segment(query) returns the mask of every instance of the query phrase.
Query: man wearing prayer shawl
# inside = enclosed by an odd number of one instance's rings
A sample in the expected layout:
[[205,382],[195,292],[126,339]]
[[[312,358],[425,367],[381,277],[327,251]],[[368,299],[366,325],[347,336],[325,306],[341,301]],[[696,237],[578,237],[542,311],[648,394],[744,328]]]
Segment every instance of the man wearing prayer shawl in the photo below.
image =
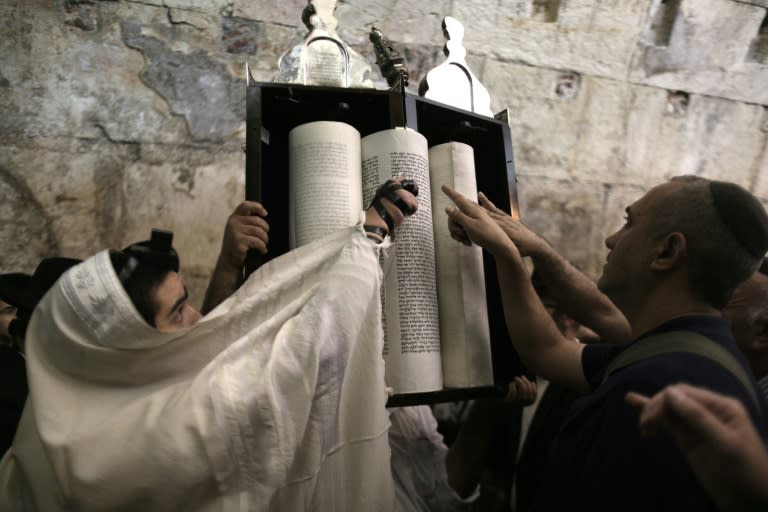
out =
[[[372,243],[358,224],[278,257],[260,268],[235,293],[197,323],[174,332],[161,332],[144,321],[122,286],[106,250],[68,271],[39,303],[29,325],[26,341],[30,395],[13,445],[0,463],[0,510],[43,511],[163,511],[278,510],[391,511],[393,500],[382,348],[379,251],[390,243]],[[383,202],[397,224],[403,219],[390,202]],[[415,208],[413,197],[403,190],[396,192]],[[366,214],[366,231],[375,212],[371,207]]]

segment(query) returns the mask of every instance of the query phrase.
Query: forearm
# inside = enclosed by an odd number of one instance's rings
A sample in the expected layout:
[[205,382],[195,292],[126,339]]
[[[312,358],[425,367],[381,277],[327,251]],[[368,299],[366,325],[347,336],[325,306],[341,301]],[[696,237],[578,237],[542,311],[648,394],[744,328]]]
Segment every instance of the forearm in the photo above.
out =
[[619,309],[600,291],[592,280],[574,267],[548,244],[544,243],[530,255],[538,272],[545,284],[548,292],[557,302],[561,309],[574,319],[595,332],[603,341],[611,343],[624,343],[631,340],[631,329],[629,323]]
[[203,315],[207,314],[236,291],[240,287],[243,282],[243,269],[233,267],[222,262],[220,257],[209,282],[202,308]]
[[[718,458],[721,467],[730,468],[724,471],[718,467],[714,471],[703,463],[689,458],[689,462],[702,483],[722,510],[743,512],[768,509],[768,453],[760,437],[753,431],[747,435],[733,436],[730,441],[721,441],[716,453],[724,453]],[[739,442],[738,448],[731,445],[735,442]],[[730,434],[737,434],[731,430]],[[705,464],[712,464],[711,460]]]
[[513,249],[497,252],[495,256],[506,324],[511,341],[522,360],[529,370],[546,379],[560,384],[580,392],[589,392],[589,387],[582,373],[580,357],[582,346],[565,338],[555,324],[534,290],[527,272],[518,253]]

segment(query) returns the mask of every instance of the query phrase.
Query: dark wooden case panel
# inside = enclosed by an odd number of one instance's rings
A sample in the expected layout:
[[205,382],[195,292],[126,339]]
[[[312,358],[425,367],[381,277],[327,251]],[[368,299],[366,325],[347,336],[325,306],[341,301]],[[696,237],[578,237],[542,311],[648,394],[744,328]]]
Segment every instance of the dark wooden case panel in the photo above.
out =
[[[265,258],[250,255],[246,270],[249,274],[265,261],[288,252],[288,134],[291,129],[304,123],[323,120],[344,122],[353,126],[364,136],[397,126],[406,126],[420,132],[431,146],[452,141],[468,143],[474,150],[478,186],[499,208],[518,213],[516,182],[509,126],[501,114],[494,119],[453,108],[413,95],[396,91],[320,87],[270,83],[257,83],[247,86],[246,99],[247,133],[246,138],[246,199],[260,201],[269,211],[270,234],[269,253]],[[389,399],[389,407],[469,399],[500,394],[506,391],[506,384],[522,372],[520,361],[509,340],[502,310],[495,265],[492,257],[485,252],[484,259],[489,321],[495,386],[491,387],[452,389],[434,392],[396,395]]]

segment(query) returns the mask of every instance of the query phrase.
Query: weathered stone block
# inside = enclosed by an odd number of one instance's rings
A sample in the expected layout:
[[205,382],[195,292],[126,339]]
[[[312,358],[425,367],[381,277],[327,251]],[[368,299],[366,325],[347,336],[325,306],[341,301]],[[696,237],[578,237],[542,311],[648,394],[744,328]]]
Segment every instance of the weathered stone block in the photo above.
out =
[[603,220],[606,195],[604,187],[600,184],[551,179],[546,177],[521,175],[518,184],[521,213],[521,217],[524,223],[551,243],[554,248],[585,273],[595,278],[600,275],[604,258],[603,243],[605,237]]
[[216,32],[216,25],[219,20],[217,16],[184,9],[168,9],[168,18],[172,25],[186,25],[194,28],[198,31],[207,32]]
[[100,20],[98,8],[89,2],[76,2],[70,1],[65,3],[65,10],[64,23],[85,31],[95,31],[99,29]]
[[[551,178],[633,184],[649,186],[679,174],[693,173],[717,179],[726,179],[747,185],[763,148],[766,133],[761,130],[763,107],[691,94],[684,103],[673,93],[662,89],[638,86],[617,81],[586,76],[576,80],[561,72],[487,60],[481,79],[494,94],[494,106],[509,106],[515,158],[519,172],[530,175],[544,175]],[[573,82],[565,95],[559,87]]]
[[762,104],[768,103],[768,66],[747,59],[750,47],[766,14],[766,9],[754,5],[730,0],[706,0],[662,3],[658,0],[654,0],[644,22],[644,31],[635,54],[629,76],[631,81],[662,87]]
[[[188,138],[183,120],[171,115],[168,106],[157,94],[142,83],[139,74],[145,62],[140,54],[125,47],[121,39],[119,26],[110,12],[103,15],[102,26],[98,33],[91,33],[65,26],[56,10],[24,5],[7,12],[8,28],[6,42],[0,57],[4,76],[9,84],[8,92],[0,102],[9,116],[0,129],[6,135],[42,137],[68,136],[99,138],[105,134],[113,140],[153,140],[161,142],[176,142]],[[144,9],[157,9],[140,6]]]
[[232,2],[229,0],[163,0],[163,5],[168,8],[185,9],[197,11],[214,14],[221,14],[227,10]]
[[121,236],[125,244],[147,238],[152,226],[175,231],[174,244],[181,257],[183,267],[188,265],[211,269],[218,254],[226,220],[235,207],[244,197],[244,155],[241,151],[213,154],[209,150],[179,147],[142,147],[142,157],[126,167],[123,193],[126,212],[132,212],[124,221]]
[[529,175],[543,175],[553,179],[566,180],[570,178],[573,157],[578,143],[582,109],[584,108],[584,95],[579,91],[570,100],[557,96],[556,89],[561,72],[554,70],[501,62],[487,58],[479,79],[491,93],[493,111],[509,108],[511,130],[515,161],[519,172]]
[[557,22],[542,22],[530,19],[527,15],[520,16],[520,7],[514,2],[497,11],[494,3],[477,0],[470,2],[459,2],[455,4],[456,16],[467,20],[466,45],[470,52],[484,53],[499,60],[521,62],[531,65],[570,70],[624,80],[627,70],[627,64],[634,50],[644,11],[641,3],[624,0],[612,2],[595,2],[584,0],[561,2]]
[[0,223],[0,239],[2,246],[0,253],[0,273],[19,272],[31,273],[42,258],[59,254],[56,238],[51,229],[51,220],[28,187],[5,169],[0,166]]
[[767,138],[760,158],[757,163],[757,167],[753,172],[753,180],[754,184],[753,193],[761,199],[764,203],[768,204],[768,138]]
[[307,0],[283,0],[279,2],[272,0],[234,0],[232,3],[232,16],[237,17],[294,27],[304,28],[301,18],[302,11],[308,3]]
[[742,3],[768,8],[768,0],[731,0],[733,1],[744,2]]
[[122,33],[125,44],[143,53],[148,64],[141,72],[142,79],[168,102],[173,113],[184,117],[191,137],[197,141],[221,142],[241,129],[244,116],[244,80],[231,75],[227,65],[202,49],[182,51],[176,50],[166,39],[174,36],[166,27],[155,27],[156,33],[145,31],[139,20],[127,19],[122,22]]
[[[302,41],[306,31],[299,18],[307,0],[173,0],[25,2],[14,0],[0,3],[0,150],[0,270],[32,270],[38,258],[54,253],[84,257],[106,246],[119,247],[147,237],[152,226],[173,228],[194,303],[199,304],[218,248],[225,219],[243,195],[243,66],[247,59],[256,80],[269,81],[276,75],[278,56]],[[427,71],[443,60],[441,22],[448,13],[464,23],[468,62],[492,95],[494,112],[509,107],[523,216],[592,276],[598,276],[604,259],[603,239],[621,223],[623,208],[651,187],[676,174],[689,173],[734,181],[752,190],[768,205],[768,68],[755,46],[768,0],[667,0],[666,5],[680,4],[679,18],[652,17],[659,0],[475,0],[424,2],[420,0],[349,0],[338,3],[339,32],[345,41],[371,61],[377,87],[386,87],[375,66],[368,35],[372,25],[378,26],[408,60],[412,91]]]
[[337,4],[336,15],[340,24],[340,33],[349,44],[367,41],[372,26],[379,28],[387,38],[396,43],[405,45],[422,44],[435,44],[442,48],[444,42],[441,25],[444,16],[450,14],[450,1],[440,0],[426,2],[419,0],[358,0],[354,2],[346,2]]
[[119,238],[121,220],[124,215],[122,193],[123,168],[139,155],[137,145],[124,145],[62,138],[58,139],[35,140],[34,144],[7,145],[3,147],[1,166],[20,184],[18,188],[28,191],[34,200],[18,209],[19,217],[42,211],[42,219],[51,219],[47,223],[52,239],[47,245],[59,255],[83,258],[105,247],[114,247]]

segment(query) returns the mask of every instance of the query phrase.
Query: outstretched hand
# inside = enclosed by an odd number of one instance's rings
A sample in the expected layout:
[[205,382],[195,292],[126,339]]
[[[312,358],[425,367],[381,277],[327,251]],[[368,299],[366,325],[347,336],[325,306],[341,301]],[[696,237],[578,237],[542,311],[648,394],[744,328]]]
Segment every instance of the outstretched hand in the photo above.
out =
[[514,244],[510,243],[510,239],[496,221],[492,219],[487,209],[471,201],[447,185],[443,185],[442,190],[455,204],[457,208],[447,208],[449,227],[449,232],[454,239],[466,245],[474,243],[486,249],[496,256],[503,251],[512,248],[517,252]]
[[498,208],[480,191],[478,195],[480,205],[487,211],[489,215],[502,229],[505,233],[513,242],[522,256],[530,256],[538,250],[543,245],[547,245],[547,242],[517,219],[506,212]]
[[265,218],[268,212],[260,203],[252,201],[243,201],[236,208],[230,216],[226,224],[220,257],[220,261],[231,268],[241,270],[244,265],[246,256],[249,250],[253,249],[263,254],[267,253],[269,225]]
[[705,389],[683,384],[677,384],[666,388],[650,398],[630,391],[626,396],[626,401],[640,410],[639,427],[642,434],[652,435],[662,428],[671,433],[700,482],[723,510],[763,510],[768,504],[768,454],[743,405],[737,400]]
[[242,283],[245,261],[248,251],[252,249],[264,254],[267,252],[269,225],[265,218],[268,212],[259,202],[245,201],[238,205],[228,219],[225,228],[221,250],[207,289],[201,313],[206,314],[237,290]]
[[538,391],[536,382],[529,379],[523,375],[514,377],[514,381],[509,383],[507,394],[504,399],[505,403],[521,406],[527,406],[533,404],[536,400]]

